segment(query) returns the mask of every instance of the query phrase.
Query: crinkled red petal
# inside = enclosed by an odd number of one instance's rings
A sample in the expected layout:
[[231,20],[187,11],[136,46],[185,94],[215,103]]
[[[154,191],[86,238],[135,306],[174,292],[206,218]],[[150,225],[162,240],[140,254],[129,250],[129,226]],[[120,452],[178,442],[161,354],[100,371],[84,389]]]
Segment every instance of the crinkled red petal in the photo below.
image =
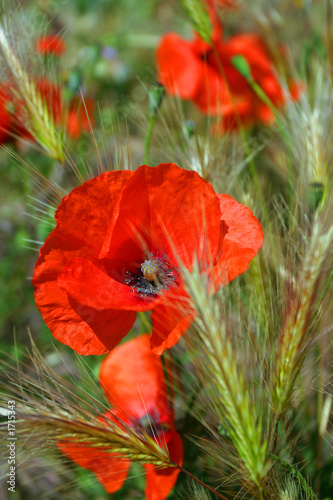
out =
[[113,349],[131,329],[135,320],[136,312],[125,311],[109,310],[99,311],[91,307],[86,306],[77,302],[69,297],[67,293],[59,288],[56,281],[50,281],[39,286],[35,292],[35,298],[36,304],[45,322],[56,339],[64,344],[69,346],[81,355],[98,355],[103,354]]
[[118,344],[131,328],[135,320],[136,312],[120,311],[108,308],[102,311],[77,301],[68,295],[66,291],[60,288],[57,281],[63,270],[73,258],[78,258],[82,253],[87,256],[96,251],[91,247],[83,247],[84,242],[71,236],[67,238],[60,229],[56,228],[46,241],[42,249],[34,271],[33,282],[35,289],[35,296],[36,304],[49,328],[56,339],[74,349],[81,354],[102,354],[108,351]]
[[144,250],[157,250],[163,258],[165,253],[169,259],[173,255],[189,268],[195,256],[204,264],[213,260],[218,250],[220,239],[220,211],[218,199],[211,185],[200,177],[197,173],[188,171],[180,168],[173,163],[150,167],[143,165],[137,169],[122,191],[121,198],[116,213],[116,221],[112,232],[105,241],[100,257],[111,259],[136,257],[143,258]]
[[101,249],[105,235],[110,224],[118,198],[124,186],[133,173],[130,171],[123,170],[119,171],[106,172],[74,189],[70,194],[63,199],[56,213],[56,219],[59,228],[68,235],[72,235],[85,241],[86,244],[95,248],[98,253]]
[[[153,308],[156,297],[147,297],[135,292],[130,287],[108,275],[102,263],[97,261],[96,262],[80,257],[76,257],[71,260],[58,277],[57,282],[59,287],[67,292],[69,296],[76,300],[79,303],[99,311],[112,309],[116,310],[139,311],[147,311]],[[123,279],[122,269],[118,274],[116,269],[113,277]]]
[[250,209],[239,203],[228,195],[220,194],[219,196],[221,211],[221,219],[228,225],[228,231],[223,241],[223,250],[217,264],[208,272],[216,289],[226,284],[242,273],[248,268],[249,264],[263,244],[263,233],[259,222]]
[[151,348],[155,354],[161,355],[165,349],[170,348],[178,342],[179,338],[183,335],[193,322],[194,312],[190,305],[190,300],[188,296],[181,287],[175,290],[171,290],[166,294],[164,302],[156,305],[151,314],[151,320],[153,324],[153,332],[150,340]]

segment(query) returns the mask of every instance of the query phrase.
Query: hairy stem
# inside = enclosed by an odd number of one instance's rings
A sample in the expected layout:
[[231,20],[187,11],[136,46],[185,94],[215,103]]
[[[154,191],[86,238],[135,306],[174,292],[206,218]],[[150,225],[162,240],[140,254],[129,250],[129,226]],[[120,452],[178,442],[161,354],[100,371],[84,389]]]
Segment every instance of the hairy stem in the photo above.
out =
[[147,133],[146,134],[144,152],[144,161],[148,166],[149,160],[149,153],[151,140],[153,129],[155,125],[157,116],[155,112],[154,114],[152,114],[149,121]]
[[187,475],[192,479],[205,488],[214,494],[219,498],[223,499],[224,500],[228,500],[226,497],[219,493],[214,489],[203,482],[195,476],[188,471],[177,464],[174,466]]
[[217,48],[213,42],[213,51],[221,77],[222,77],[226,85],[227,90],[229,94],[232,105],[238,129],[240,133],[245,146],[245,150],[246,156],[249,162],[250,174],[255,185],[256,192],[260,200],[261,208],[267,222],[269,223],[269,217],[267,212],[266,205],[263,194],[256,168],[248,142],[246,132],[242,123],[233,94],[232,94],[230,86],[225,74],[221,60]]

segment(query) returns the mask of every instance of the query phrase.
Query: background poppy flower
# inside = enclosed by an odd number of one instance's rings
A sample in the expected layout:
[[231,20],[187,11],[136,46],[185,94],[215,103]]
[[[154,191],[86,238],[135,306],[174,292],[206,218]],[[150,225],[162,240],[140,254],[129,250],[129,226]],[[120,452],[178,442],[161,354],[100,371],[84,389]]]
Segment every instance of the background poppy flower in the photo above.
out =
[[66,48],[63,38],[58,35],[46,35],[41,37],[36,41],[35,46],[36,51],[43,55],[48,55],[50,54],[58,56],[62,55],[65,52]]
[[72,98],[70,103],[69,110],[66,121],[67,130],[69,135],[74,139],[78,139],[83,132],[89,132],[94,125],[93,112],[94,114],[95,104],[93,100],[89,98],[85,98],[84,105],[80,99]]
[[221,7],[235,8],[237,5],[238,1],[236,0],[212,0],[214,5]]
[[206,0],[210,7],[217,8],[223,8],[234,9],[238,7],[238,0]]
[[0,144],[4,143],[12,139],[11,135],[13,124],[13,106],[11,97],[8,91],[8,84],[2,84],[0,87]]
[[[149,335],[145,334],[126,343],[114,349],[103,361],[101,366],[99,380],[110,402],[113,406],[112,410],[104,415],[104,421],[109,418],[114,421],[115,417],[132,426],[139,432],[143,430],[149,434],[153,433],[160,446],[167,446],[171,460],[182,466],[183,456],[183,446],[181,438],[174,428],[174,415],[168,399],[162,364],[160,358],[151,352],[150,348]],[[130,462],[104,450],[100,450],[84,445],[77,445],[64,442],[58,444],[63,453],[79,465],[94,472],[98,479],[109,493],[117,491],[121,488],[127,476]],[[148,500],[162,500],[167,497],[176,482],[179,470],[175,468],[160,469],[151,464],[145,464],[145,468],[147,484],[145,493]]]
[[261,227],[251,211],[228,196],[215,194],[211,185],[194,172],[184,170],[173,164],[162,164],[157,167],[142,166],[135,171],[118,171],[106,172],[75,189],[63,199],[56,213],[57,225],[45,242],[35,267],[33,279],[36,304],[55,338],[71,347],[81,354],[102,354],[114,348],[133,326],[137,311],[152,311],[151,317],[153,325],[152,345],[158,354],[175,344],[191,323],[193,314],[189,306],[189,300],[182,283],[179,268],[179,260],[190,270],[196,257],[199,261],[202,272],[210,276],[215,290],[246,270],[251,260],[264,242]]
[[213,24],[214,28],[212,45],[207,44],[197,33],[192,41],[188,41],[174,33],[166,34],[160,42],[156,54],[159,81],[165,86],[169,94],[193,101],[205,114],[221,116],[222,128],[236,128],[238,119],[245,125],[261,122],[266,123],[272,121],[274,117],[270,109],[255,93],[247,81],[233,65],[232,60],[234,56],[241,55],[245,58],[250,68],[253,80],[258,84],[276,107],[280,107],[287,101],[282,88],[277,79],[272,61],[264,44],[257,35],[251,33],[234,36],[226,41],[222,41],[222,27],[219,31],[220,22],[215,14]]

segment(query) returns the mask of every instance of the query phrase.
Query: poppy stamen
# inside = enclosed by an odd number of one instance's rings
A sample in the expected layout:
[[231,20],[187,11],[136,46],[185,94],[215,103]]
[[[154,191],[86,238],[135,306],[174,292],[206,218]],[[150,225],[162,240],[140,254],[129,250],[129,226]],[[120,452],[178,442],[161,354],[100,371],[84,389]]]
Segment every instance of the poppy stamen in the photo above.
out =
[[145,260],[141,265],[141,270],[144,277],[147,281],[155,281],[157,277],[158,266],[158,262],[156,260],[148,259],[150,260]]

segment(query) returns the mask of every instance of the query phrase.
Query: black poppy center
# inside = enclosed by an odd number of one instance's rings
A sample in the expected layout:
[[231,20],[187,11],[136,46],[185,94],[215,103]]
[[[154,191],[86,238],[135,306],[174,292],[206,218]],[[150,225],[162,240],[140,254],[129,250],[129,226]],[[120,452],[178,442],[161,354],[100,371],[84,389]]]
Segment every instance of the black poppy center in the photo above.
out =
[[142,432],[142,431],[152,437],[160,436],[164,436],[170,430],[170,426],[165,422],[161,422],[160,416],[155,413],[155,414],[150,413],[138,419],[134,423],[134,427],[138,432]]
[[178,272],[169,262],[166,255],[162,257],[157,254],[150,253],[150,255],[142,262],[136,265],[136,271],[127,271],[125,277],[125,283],[132,288],[133,292],[140,294],[142,296],[146,296],[155,297],[162,292],[177,284]]

